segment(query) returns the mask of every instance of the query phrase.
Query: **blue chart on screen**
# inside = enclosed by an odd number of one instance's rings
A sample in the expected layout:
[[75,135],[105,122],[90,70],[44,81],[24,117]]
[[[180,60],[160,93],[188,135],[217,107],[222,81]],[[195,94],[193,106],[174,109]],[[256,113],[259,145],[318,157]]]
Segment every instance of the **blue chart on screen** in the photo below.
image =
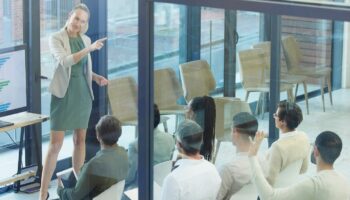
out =
[[12,52],[4,53],[0,54],[0,113],[16,109],[26,107],[26,79],[25,56],[25,50],[18,50]]

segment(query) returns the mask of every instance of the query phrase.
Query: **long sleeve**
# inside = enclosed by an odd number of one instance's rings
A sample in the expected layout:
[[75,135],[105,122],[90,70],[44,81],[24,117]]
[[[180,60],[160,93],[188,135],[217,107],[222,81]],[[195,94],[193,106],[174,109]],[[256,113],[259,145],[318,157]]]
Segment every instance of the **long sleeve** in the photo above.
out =
[[58,196],[59,196],[61,200],[77,200],[86,198],[95,186],[95,182],[92,177],[92,176],[89,172],[89,165],[84,165],[84,166],[81,171],[75,187],[73,188],[60,188],[60,186],[57,190]]
[[308,167],[309,160],[309,156],[305,156],[307,157],[304,157],[300,171],[300,174],[305,173],[307,171]]
[[286,188],[276,189],[271,187],[267,181],[264,177],[261,169],[256,157],[250,157],[249,160],[253,175],[253,181],[257,189],[259,196],[264,200],[307,200],[314,199],[315,189],[313,182],[310,178]]
[[216,199],[218,200],[222,200],[229,199],[229,196],[228,196],[230,188],[233,186],[234,179],[232,178],[232,174],[231,174],[229,169],[227,167],[223,167],[219,172],[222,181],[221,184],[220,189],[219,191]]
[[274,185],[276,179],[281,170],[282,166],[282,158],[281,153],[277,146],[273,144],[269,152],[268,158],[267,175],[266,177],[268,182],[272,185]]
[[71,67],[71,66],[75,64],[73,56],[73,54],[69,53],[68,50],[66,50],[64,46],[64,42],[60,36],[62,35],[58,34],[54,34],[56,35],[51,36],[49,41],[49,45],[50,51],[53,56],[58,63],[65,68]]
[[[161,200],[180,200],[180,187],[179,185],[174,178],[170,175],[168,175],[165,179],[162,187],[162,191]],[[199,187],[198,189],[200,189]]]

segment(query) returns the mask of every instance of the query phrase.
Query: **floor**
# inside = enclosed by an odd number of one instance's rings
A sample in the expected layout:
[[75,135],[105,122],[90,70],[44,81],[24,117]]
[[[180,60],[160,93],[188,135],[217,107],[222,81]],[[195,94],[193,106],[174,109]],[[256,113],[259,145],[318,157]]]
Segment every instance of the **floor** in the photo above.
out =
[[[327,93],[325,100],[326,108],[326,112],[322,112],[322,102],[320,97],[309,99],[310,113],[309,115],[304,114],[304,120],[301,124],[298,129],[305,132],[309,135],[311,143],[320,132],[327,130],[333,131],[340,135],[343,141],[343,149],[340,158],[336,161],[335,166],[336,169],[344,174],[350,182],[350,134],[348,131],[348,124],[350,121],[350,107],[349,103],[350,95],[350,89],[341,89],[343,90],[338,90],[333,93],[333,106],[330,106],[330,102]],[[15,173],[14,167],[17,159],[10,159],[13,158],[17,158],[17,153],[16,149],[0,154],[1,160],[6,162],[2,163],[0,171],[0,178],[8,176]],[[235,156],[235,149],[230,142],[226,142],[221,145],[217,159],[216,166],[218,167],[227,162]],[[17,193],[10,192],[0,195],[0,200],[11,200],[22,199],[31,200],[38,199],[38,193],[31,194]],[[72,148],[71,135],[66,138],[69,142],[65,142],[64,152],[60,156],[60,158],[70,154]],[[266,113],[264,119],[259,118],[259,129],[267,131],[268,123],[267,115]],[[56,193],[56,181],[52,181],[50,188],[50,194],[52,198],[57,198]],[[125,136],[120,139],[123,146],[127,146],[128,142],[130,141],[130,137]],[[315,167],[311,163],[307,173],[311,174],[315,173]],[[133,132],[133,127],[123,127],[123,133]],[[171,118],[169,125],[170,132],[174,128],[171,123],[175,119]],[[303,110],[305,110],[305,102],[298,103]],[[267,149],[267,142],[265,142],[261,150],[264,151]],[[43,153],[47,148],[47,143],[43,143]]]

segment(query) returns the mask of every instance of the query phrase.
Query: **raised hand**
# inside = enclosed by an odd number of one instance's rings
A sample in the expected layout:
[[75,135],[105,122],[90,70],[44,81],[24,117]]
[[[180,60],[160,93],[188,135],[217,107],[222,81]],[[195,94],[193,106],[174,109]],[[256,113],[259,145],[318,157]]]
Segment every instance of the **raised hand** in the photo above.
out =
[[262,141],[265,137],[265,135],[263,131],[257,131],[255,136],[254,140],[250,137],[249,136],[250,142],[250,146],[248,154],[250,156],[256,156],[259,149]]
[[107,41],[107,37],[103,38],[97,40],[92,44],[91,44],[89,48],[90,52],[92,51],[99,50],[104,46],[104,43],[103,43],[106,39]]

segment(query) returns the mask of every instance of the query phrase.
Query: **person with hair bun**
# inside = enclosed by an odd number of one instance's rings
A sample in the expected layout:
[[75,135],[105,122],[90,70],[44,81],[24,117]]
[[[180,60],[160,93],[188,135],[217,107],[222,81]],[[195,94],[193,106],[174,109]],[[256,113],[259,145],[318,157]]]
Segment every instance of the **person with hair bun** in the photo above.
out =
[[49,198],[48,189],[49,183],[56,166],[57,158],[63,143],[65,130],[74,130],[73,140],[74,144],[72,159],[73,168],[78,174],[85,160],[85,144],[86,132],[92,107],[92,102],[94,98],[92,88],[92,81],[96,82],[99,86],[104,86],[108,84],[108,80],[102,76],[95,74],[92,70],[92,63],[90,53],[94,51],[99,50],[103,47],[103,41],[108,38],[99,39],[92,43],[90,38],[85,35],[88,28],[90,13],[88,7],[84,4],[77,4],[69,14],[68,20],[63,28],[57,32],[52,34],[49,41],[50,52],[54,59],[54,70],[53,77],[49,86],[49,92],[51,93],[50,114],[50,123],[51,127],[49,147],[43,167],[41,182],[41,186],[39,199],[44,200]]

